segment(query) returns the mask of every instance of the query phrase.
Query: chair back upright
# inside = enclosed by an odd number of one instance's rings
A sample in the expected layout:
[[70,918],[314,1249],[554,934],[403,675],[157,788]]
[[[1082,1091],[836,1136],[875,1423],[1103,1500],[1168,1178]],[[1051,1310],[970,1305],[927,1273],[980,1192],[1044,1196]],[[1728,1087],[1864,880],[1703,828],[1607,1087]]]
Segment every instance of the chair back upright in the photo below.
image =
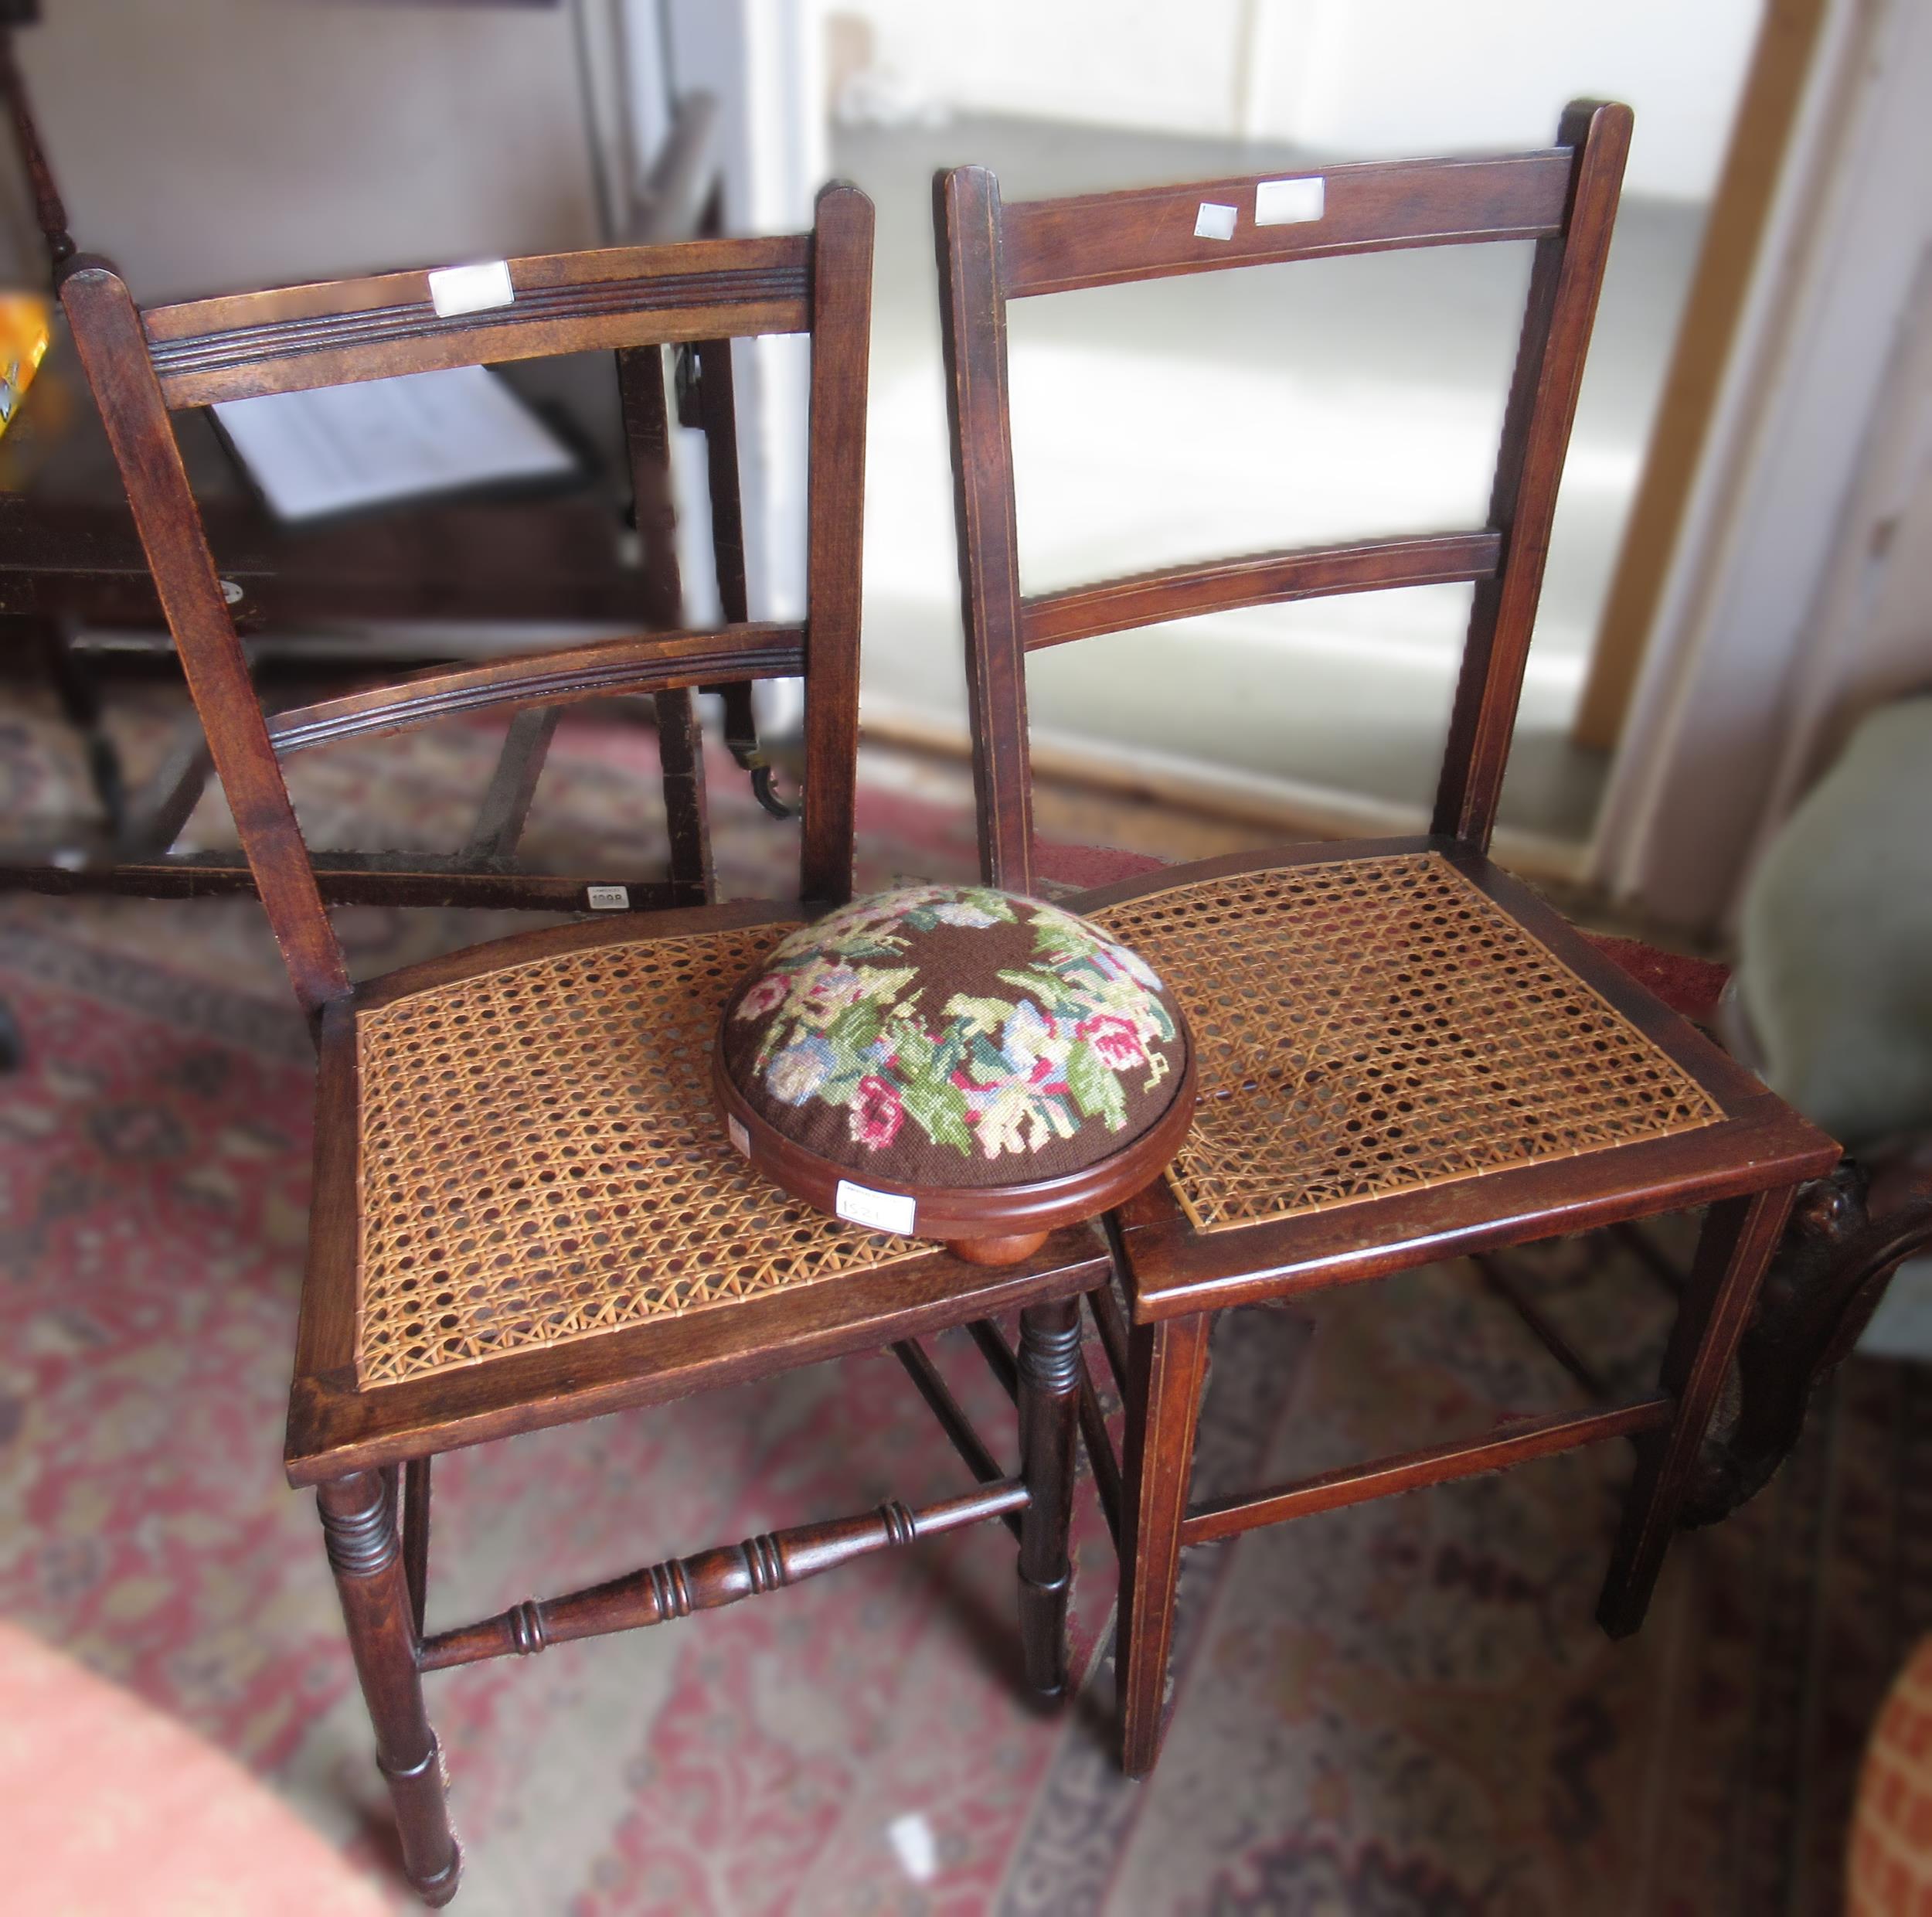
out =
[[[61,271],[60,294],[132,506],[145,555],[254,879],[300,1001],[312,1020],[350,985],[282,776],[281,757],[304,747],[367,734],[409,730],[455,715],[801,675],[805,681],[806,763],[800,893],[806,902],[838,902],[850,893],[855,774],[863,463],[873,213],[866,195],[841,183],[821,192],[809,234],[712,240],[512,259],[471,306],[462,282],[412,271],[139,309],[111,264],[83,254]],[[659,631],[518,658],[431,671],[270,717],[258,701],[172,427],[172,410],[427,370],[606,349],[626,359],[665,345],[789,333],[811,337],[806,616],[802,625],[731,619],[714,632]],[[638,438],[663,431],[662,380],[623,378],[634,467],[653,453]],[[655,390],[656,407],[634,402]]]
[[[1554,148],[1496,156],[1352,165],[1306,176],[1258,175],[1005,206],[986,169],[962,167],[937,177],[935,211],[980,843],[988,880],[1023,891],[1036,882],[1024,658],[1040,648],[1181,618],[1301,598],[1443,582],[1474,582],[1474,594],[1431,829],[1482,851],[1492,836],[1539,594],[1554,506],[1614,221],[1632,120],[1625,106],[1580,101],[1564,111]],[[1524,239],[1536,243],[1486,525],[1471,530],[1400,536],[1187,564],[1041,595],[1024,594],[1019,574],[1007,359],[1007,308],[1009,300],[1168,276],[1349,254]]]

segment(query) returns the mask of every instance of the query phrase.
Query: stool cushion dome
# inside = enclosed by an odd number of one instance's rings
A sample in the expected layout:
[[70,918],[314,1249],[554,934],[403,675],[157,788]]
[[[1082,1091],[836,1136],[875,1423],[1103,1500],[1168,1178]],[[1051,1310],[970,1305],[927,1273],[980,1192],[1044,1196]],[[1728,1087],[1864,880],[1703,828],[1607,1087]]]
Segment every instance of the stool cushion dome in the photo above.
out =
[[872,1183],[910,1187],[995,1188],[1048,1181],[1101,1163],[1139,1138],[1167,1112],[1184,1075],[1185,1030],[1160,980],[1141,958],[1089,922],[1038,900],[985,887],[919,884],[853,902],[787,937],[726,1002],[719,1037],[723,1074],[752,1111],[785,1139]]

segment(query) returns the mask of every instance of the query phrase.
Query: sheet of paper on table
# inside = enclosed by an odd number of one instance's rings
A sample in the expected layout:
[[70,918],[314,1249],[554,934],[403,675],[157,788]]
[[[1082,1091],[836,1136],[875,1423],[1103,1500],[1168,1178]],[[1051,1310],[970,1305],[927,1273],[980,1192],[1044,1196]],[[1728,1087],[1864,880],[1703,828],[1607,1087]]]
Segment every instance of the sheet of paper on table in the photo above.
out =
[[219,403],[213,408],[227,437],[274,514],[287,522],[313,519],[376,506],[505,483],[560,478],[576,471],[577,462],[569,450],[493,373],[471,366]]

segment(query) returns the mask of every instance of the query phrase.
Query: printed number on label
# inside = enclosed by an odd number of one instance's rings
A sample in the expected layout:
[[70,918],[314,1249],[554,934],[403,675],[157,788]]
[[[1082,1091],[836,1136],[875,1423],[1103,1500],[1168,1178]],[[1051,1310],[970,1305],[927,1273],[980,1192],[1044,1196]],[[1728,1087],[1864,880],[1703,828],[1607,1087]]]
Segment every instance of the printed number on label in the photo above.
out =
[[842,1180],[837,1187],[834,1209],[838,1217],[873,1230],[898,1235],[913,1235],[916,1222],[916,1200],[912,1197],[878,1191]]

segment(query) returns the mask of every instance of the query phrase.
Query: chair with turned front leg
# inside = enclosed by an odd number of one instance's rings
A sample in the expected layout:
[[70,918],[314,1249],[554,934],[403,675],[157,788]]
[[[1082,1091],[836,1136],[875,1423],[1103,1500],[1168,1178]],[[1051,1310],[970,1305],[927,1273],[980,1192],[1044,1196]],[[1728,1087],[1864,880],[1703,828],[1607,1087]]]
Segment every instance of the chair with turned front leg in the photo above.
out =
[[[1036,649],[1211,611],[1420,584],[1473,581],[1473,604],[1430,832],[1415,838],[1299,846],[1187,865],[1064,901],[1151,962],[1192,1024],[1200,1100],[1194,1128],[1164,1180],[1119,1208],[1113,1224],[1129,1323],[1107,1329],[1128,1398],[1118,1669],[1124,1768],[1145,1773],[1157,1758],[1180,1551],[1268,1524],[1622,1435],[1636,1439],[1638,1461],[1598,1615],[1617,1636],[1641,1622],[1719,1391],[1796,1185],[1830,1168],[1837,1147],[1612,964],[1488,856],[1563,461],[1630,135],[1627,108],[1586,104],[1567,111],[1553,148],[1497,157],[1350,165],[1296,179],[1244,178],[1009,206],[981,168],[942,175],[936,205],[981,856],[988,881],[1026,891],[1034,877],[1025,660]],[[1022,592],[1008,391],[1008,302],[1164,277],[1400,247],[1533,240],[1536,254],[1486,524],[1474,528],[1213,560],[1030,597]],[[1219,1313],[1497,1247],[1697,1205],[1707,1207],[1700,1251],[1655,1393],[1579,1414],[1505,1419],[1467,1439],[1190,1509],[1189,1480],[1210,1334]]]
[[[285,1460],[293,1483],[313,1486],[411,1882],[432,1903],[454,1895],[461,1864],[423,1689],[427,1673],[736,1603],[866,1554],[995,1517],[1016,1532],[1025,1668],[1039,1692],[1064,1690],[1068,1527],[1081,1386],[1077,1296],[1104,1275],[1104,1247],[1088,1229],[1058,1231],[1022,1262],[995,1271],[823,1217],[784,1197],[734,1152],[712,1107],[709,1053],[726,994],[788,931],[848,896],[852,858],[862,482],[872,216],[865,196],[842,186],[821,194],[811,233],[511,260],[508,303],[444,315],[420,271],[138,311],[111,266],[77,259],[60,286],[247,859],[319,1050],[315,1195]],[[171,409],[393,373],[597,349],[655,357],[662,345],[777,333],[808,335],[811,351],[807,608],[804,621],[656,633],[429,673],[266,718],[256,700],[172,429]],[[352,985],[289,802],[279,761],[305,745],[468,713],[774,677],[803,676],[808,763],[798,907],[699,905],[526,932]],[[449,1449],[891,1344],[971,1469],[972,1488],[916,1509],[900,1503],[678,1559],[447,1630],[426,1628],[430,1459]],[[963,1417],[917,1340],[1017,1310],[1018,1356],[998,1347],[1018,1397],[1019,1470],[1009,1474]]]

